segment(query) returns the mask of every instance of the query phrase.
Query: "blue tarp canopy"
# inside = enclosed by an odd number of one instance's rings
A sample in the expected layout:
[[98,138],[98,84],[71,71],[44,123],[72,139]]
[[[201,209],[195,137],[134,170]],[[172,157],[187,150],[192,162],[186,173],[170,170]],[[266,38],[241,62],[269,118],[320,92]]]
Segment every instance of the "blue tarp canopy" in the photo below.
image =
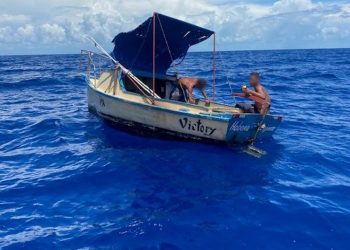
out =
[[[129,32],[118,34],[112,41],[115,45],[113,52],[115,59],[131,71],[142,72],[145,74],[151,75],[153,71],[153,18],[155,18],[155,42],[156,76],[164,76],[166,72],[173,62],[173,61],[184,58],[188,50],[191,46],[201,42],[209,38],[214,32],[210,30],[199,27],[161,14],[155,13],[154,16],[149,18],[135,29]],[[170,56],[169,49],[171,53]]]

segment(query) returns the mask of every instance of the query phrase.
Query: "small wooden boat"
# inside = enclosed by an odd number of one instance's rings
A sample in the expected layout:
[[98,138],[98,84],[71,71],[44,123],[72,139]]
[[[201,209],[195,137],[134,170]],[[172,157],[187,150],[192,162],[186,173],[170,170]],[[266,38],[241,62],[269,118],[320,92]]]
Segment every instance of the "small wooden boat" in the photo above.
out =
[[[167,71],[172,64],[185,56],[189,47],[206,39],[215,34],[211,31],[179,20],[156,13],[133,31],[117,35],[114,39],[115,47],[112,58],[94,39],[90,38],[99,50],[114,63],[113,68],[103,71],[100,75],[92,74],[93,58],[92,52],[82,51],[89,55],[89,69],[86,78],[88,89],[87,93],[89,110],[101,117],[123,126],[140,130],[151,131],[158,134],[165,134],[183,138],[231,144],[251,144],[257,140],[272,136],[282,120],[281,116],[268,114],[264,115],[243,113],[240,109],[213,101],[208,105],[200,99],[194,104],[171,100],[169,94],[173,86],[177,84],[178,76],[167,74]],[[215,67],[213,73],[213,84],[215,87]]]

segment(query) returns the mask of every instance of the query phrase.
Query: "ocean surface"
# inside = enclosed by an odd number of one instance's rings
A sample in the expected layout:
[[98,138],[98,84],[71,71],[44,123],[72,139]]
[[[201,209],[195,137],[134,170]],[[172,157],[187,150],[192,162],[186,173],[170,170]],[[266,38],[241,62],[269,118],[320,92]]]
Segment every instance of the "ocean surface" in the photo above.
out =
[[[222,52],[218,55],[217,90],[220,101],[233,104],[235,100],[230,95],[231,89],[237,92],[252,70],[261,72],[262,81],[272,96],[272,112],[284,116],[283,122],[272,139],[257,144],[267,152],[267,156],[257,159],[231,148],[198,143],[140,136],[120,131],[87,111],[86,84],[78,71],[79,55],[17,56],[0,56],[0,249],[11,249],[216,249],[350,249],[350,49],[332,50],[305,50]],[[190,53],[178,70],[183,75],[211,77],[211,53]]]

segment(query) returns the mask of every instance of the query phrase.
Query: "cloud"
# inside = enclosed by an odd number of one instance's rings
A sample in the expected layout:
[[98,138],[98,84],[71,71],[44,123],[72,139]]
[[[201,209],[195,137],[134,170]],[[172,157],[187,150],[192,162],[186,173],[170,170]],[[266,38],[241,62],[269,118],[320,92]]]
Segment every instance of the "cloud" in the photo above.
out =
[[[344,3],[330,3],[307,0],[281,0],[268,4],[258,4],[247,1],[243,2],[237,1],[201,0],[194,1],[178,0],[165,1],[157,0],[144,0],[141,5],[139,0],[108,0],[104,1],[90,0],[53,0],[49,1],[39,0],[28,0],[24,3],[20,0],[2,0],[0,4],[0,53],[9,53],[13,51],[26,53],[26,48],[30,48],[27,52],[56,52],[77,53],[79,48],[88,48],[82,36],[86,34],[93,36],[109,49],[113,48],[110,42],[117,33],[135,28],[140,23],[152,14],[153,10],[191,22],[217,31],[217,36],[220,49],[263,49],[286,48],[330,47],[344,47],[350,45],[350,4]],[[208,45],[203,45],[200,49],[209,49]]]
[[308,10],[312,9],[315,5],[313,4],[311,0],[281,0],[276,2],[275,2],[271,8],[273,13],[278,13],[276,14],[283,13],[294,12]]
[[13,24],[22,24],[27,22],[31,19],[27,16],[23,15],[16,15],[0,14],[0,25]]
[[20,40],[20,41],[29,42],[34,42],[36,41],[35,37],[36,38],[35,30],[33,26],[29,24],[25,24],[27,25],[22,26],[17,29],[17,33]]
[[59,43],[66,40],[65,29],[65,28],[57,24],[51,24],[45,23],[40,27],[41,31],[41,35],[44,43]]

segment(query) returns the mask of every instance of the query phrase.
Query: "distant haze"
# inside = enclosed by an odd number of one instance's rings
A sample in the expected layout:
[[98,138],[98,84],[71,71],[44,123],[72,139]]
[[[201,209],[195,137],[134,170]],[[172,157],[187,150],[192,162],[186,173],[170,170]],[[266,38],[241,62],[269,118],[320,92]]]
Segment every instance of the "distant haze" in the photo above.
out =
[[[79,53],[80,49],[88,49],[92,46],[82,38],[84,34],[93,36],[105,46],[108,51],[112,49],[111,41],[116,34],[123,31],[128,31],[136,27],[155,11],[187,21],[217,31],[218,50],[275,49],[320,48],[339,48],[350,47],[350,1],[323,1],[301,0],[260,1],[198,0],[194,1],[182,0],[151,0],[147,1],[133,0],[106,0],[102,1],[92,0],[0,0],[0,54],[42,54],[65,53]],[[211,40],[192,48],[192,51],[211,50]]]

